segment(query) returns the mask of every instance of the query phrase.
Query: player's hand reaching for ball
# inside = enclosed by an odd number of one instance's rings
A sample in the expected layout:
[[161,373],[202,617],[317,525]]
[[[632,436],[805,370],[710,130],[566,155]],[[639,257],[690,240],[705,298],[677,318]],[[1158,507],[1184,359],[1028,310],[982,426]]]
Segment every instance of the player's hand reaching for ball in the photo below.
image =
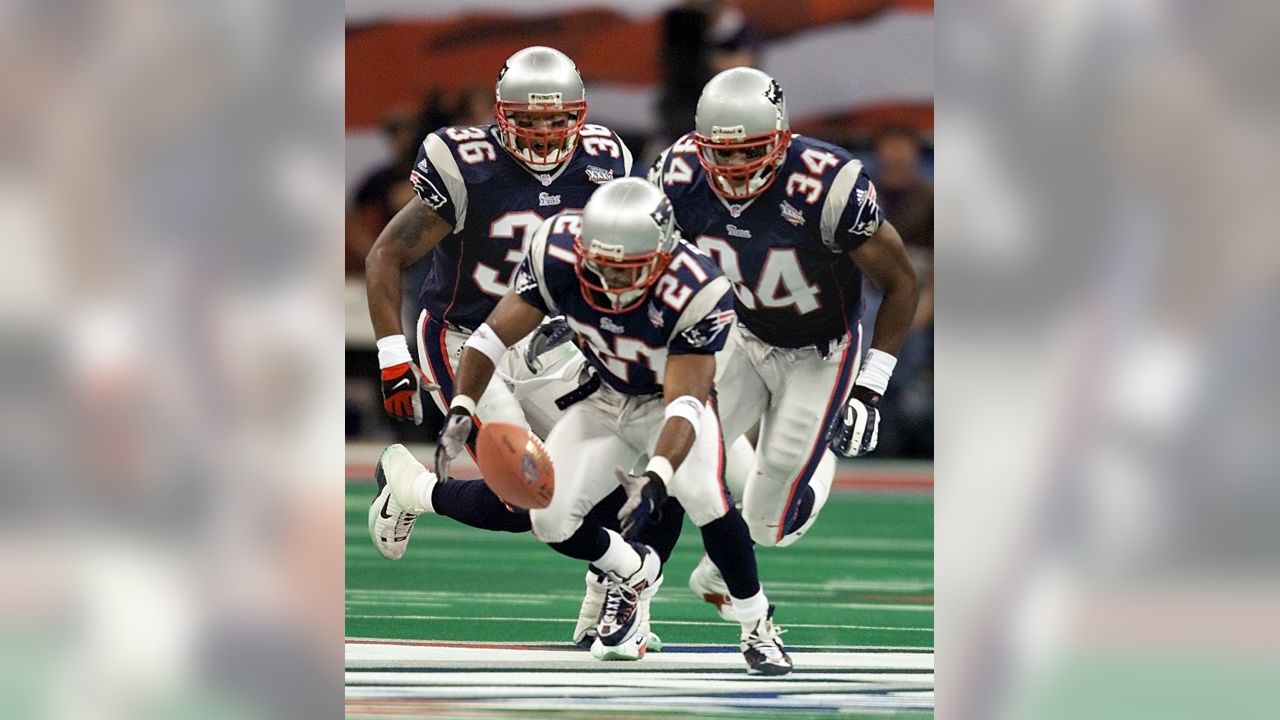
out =
[[657,473],[650,471],[638,476],[630,474],[619,467],[615,471],[619,482],[626,492],[627,498],[618,514],[624,539],[634,540],[649,521],[660,517],[662,506],[668,497],[664,483]]
[[447,480],[450,462],[463,451],[475,428],[473,419],[470,412],[464,408],[453,407],[446,419],[446,423],[439,436],[435,457],[435,470],[437,477],[441,480]]

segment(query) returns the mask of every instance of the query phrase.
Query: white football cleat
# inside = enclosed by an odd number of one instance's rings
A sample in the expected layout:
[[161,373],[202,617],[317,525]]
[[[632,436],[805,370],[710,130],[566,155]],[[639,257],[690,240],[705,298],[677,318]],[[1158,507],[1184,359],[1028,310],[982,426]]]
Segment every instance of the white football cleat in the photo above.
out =
[[[589,568],[585,580],[587,588],[580,610],[579,616],[573,637],[574,644],[583,649],[589,649],[593,646],[597,633],[597,627],[603,607],[609,580],[605,574],[597,574],[595,570]],[[662,652],[663,643],[660,637],[646,626],[647,640],[647,652]],[[648,606],[650,599],[642,597],[641,601],[645,606],[645,618],[651,617]]]
[[[650,622],[652,617],[649,605],[652,597],[642,597],[640,602],[643,606],[645,620],[644,629],[646,636],[647,652],[661,652],[664,646],[660,637],[651,631]],[[661,576],[658,582],[659,587],[661,584]]]
[[597,635],[597,628],[603,608],[607,587],[607,576],[602,573],[597,573],[594,568],[589,567],[585,577],[586,591],[572,639],[575,645],[584,649],[588,649],[592,646]]
[[737,617],[733,610],[732,599],[726,584],[720,572],[705,553],[689,577],[689,586],[694,594],[715,606],[722,619],[733,622],[737,622]]
[[648,650],[649,627],[647,614],[649,603],[643,601],[653,597],[661,583],[661,563],[655,551],[648,546],[640,545],[636,548],[640,553],[642,561],[641,567],[626,579],[611,575],[597,632],[597,637],[591,647],[592,656],[599,660],[640,660]]
[[398,498],[405,496],[420,475],[427,475],[426,481],[434,484],[434,477],[403,445],[395,444],[385,448],[374,472],[379,491],[369,509],[368,524],[371,539],[381,555],[390,560],[398,560],[404,555],[414,523],[420,514],[431,511],[430,507],[401,503]]
[[740,648],[748,665],[748,674],[774,676],[788,674],[793,668],[793,662],[784,649],[780,636],[784,631],[772,623],[774,606],[770,605],[765,616],[752,625],[750,629],[744,628],[741,635]]

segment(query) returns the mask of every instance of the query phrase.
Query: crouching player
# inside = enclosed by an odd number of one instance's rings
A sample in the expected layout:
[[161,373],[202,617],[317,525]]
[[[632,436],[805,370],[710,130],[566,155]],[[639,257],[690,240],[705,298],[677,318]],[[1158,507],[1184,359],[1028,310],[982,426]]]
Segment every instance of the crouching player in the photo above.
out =
[[[627,178],[606,184],[592,196],[581,213],[566,211],[551,218],[537,231],[510,291],[467,342],[459,364],[448,422],[441,436],[439,463],[461,454],[472,428],[476,403],[509,345],[528,335],[548,315],[562,314],[578,338],[594,375],[545,440],[556,470],[556,492],[548,508],[530,511],[534,535],[562,554],[590,562],[611,578],[592,653],[598,659],[639,659],[646,649],[647,602],[662,581],[661,562],[651,547],[627,541],[661,510],[668,495],[677,498],[700,531],[707,554],[723,574],[741,630],[740,646],[751,674],[782,675],[793,667],[771,619],[772,610],[760,586],[748,527],[728,499],[723,485],[724,447],[718,420],[708,402],[715,372],[715,352],[723,348],[733,318],[731,286],[708,258],[683,241],[675,231],[671,205],[661,191],[639,178]],[[628,497],[620,512],[622,535],[593,522],[587,513],[621,483]],[[649,458],[643,475],[628,474],[644,455]]]

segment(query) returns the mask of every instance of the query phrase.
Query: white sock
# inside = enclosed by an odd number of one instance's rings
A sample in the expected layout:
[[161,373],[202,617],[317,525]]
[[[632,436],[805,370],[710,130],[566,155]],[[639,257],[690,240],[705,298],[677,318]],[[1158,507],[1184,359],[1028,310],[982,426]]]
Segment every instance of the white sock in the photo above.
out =
[[[408,483],[407,492],[409,496],[406,502],[401,502],[402,507],[406,510],[415,514],[434,513],[432,502],[432,491],[437,481],[436,475],[432,472],[423,470]],[[398,495],[396,501],[400,501]]]
[[610,539],[609,547],[605,554],[593,562],[595,566],[606,572],[610,572],[622,578],[627,578],[639,570],[642,564],[642,559],[632,546],[631,546],[616,532],[606,529]]
[[756,624],[768,613],[768,601],[762,589],[754,595],[747,599],[732,598],[732,605],[734,613],[745,631],[749,631],[755,628]]

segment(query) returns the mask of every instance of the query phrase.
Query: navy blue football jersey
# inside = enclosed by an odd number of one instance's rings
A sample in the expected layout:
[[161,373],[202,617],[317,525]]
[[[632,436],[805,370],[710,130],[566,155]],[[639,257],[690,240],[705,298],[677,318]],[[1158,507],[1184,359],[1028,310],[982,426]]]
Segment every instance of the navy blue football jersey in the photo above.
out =
[[529,237],[545,218],[564,209],[581,209],[598,185],[631,172],[632,156],[622,140],[605,126],[585,125],[573,156],[553,172],[535,173],[508,154],[497,135],[495,126],[445,127],[429,135],[421,145],[410,179],[418,196],[454,228],[432,252],[430,271],[419,294],[419,303],[432,317],[469,330],[480,326],[509,286],[511,278],[525,254]]
[[846,253],[861,246],[884,222],[874,187],[857,159],[840,147],[798,135],[793,136],[784,162],[771,186],[762,194],[741,204],[717,196],[707,182],[690,133],[665,150],[649,171],[649,179],[664,190],[674,205],[676,222],[688,239],[713,258],[734,285],[739,322],[767,343],[781,347],[802,347],[841,337],[856,325],[862,312],[861,273]]
[[563,315],[579,339],[586,360],[608,385],[630,396],[660,393],[668,354],[713,354],[724,347],[734,316],[731,283],[723,276],[710,258],[680,239],[667,267],[648,292],[648,297],[636,308],[623,313],[607,313],[594,309],[585,299],[575,269],[574,237],[581,232],[581,212],[566,212],[552,218],[535,233],[526,258],[516,275],[515,288],[522,298],[548,315]]

